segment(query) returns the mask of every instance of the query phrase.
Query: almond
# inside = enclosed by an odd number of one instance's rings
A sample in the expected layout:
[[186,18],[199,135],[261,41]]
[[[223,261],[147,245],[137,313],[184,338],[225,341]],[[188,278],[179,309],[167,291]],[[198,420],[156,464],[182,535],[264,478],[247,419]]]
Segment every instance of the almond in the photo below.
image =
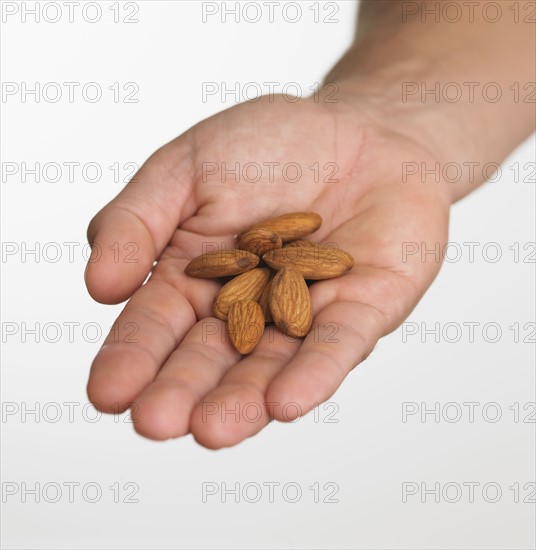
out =
[[264,318],[266,323],[270,323],[274,321],[273,320],[270,309],[269,303],[269,299],[271,287],[271,283],[273,278],[273,272],[271,272],[270,280],[266,284],[264,289],[258,301],[258,302],[262,309],[264,314]]
[[281,331],[288,335],[296,337],[303,337],[309,332],[312,322],[312,305],[309,290],[303,277],[298,270],[289,268],[282,268],[274,277],[271,284],[270,299],[270,308],[274,322]]
[[282,241],[280,235],[269,229],[264,229],[253,229],[242,234],[237,244],[237,248],[248,251],[261,257],[270,250],[282,247]]
[[292,246],[299,247],[312,247],[318,244],[314,242],[309,240],[303,239],[299,239],[287,243],[286,246],[288,247]]
[[235,348],[242,354],[250,353],[254,348],[262,337],[264,330],[264,317],[262,309],[260,305],[253,301],[239,301],[231,304],[228,317],[228,328],[231,341]]
[[185,273],[190,276],[202,278],[222,277],[234,275],[246,272],[256,267],[261,259],[257,256],[245,250],[225,250],[208,252],[192,260],[185,268]]
[[267,268],[255,268],[236,277],[223,286],[220,290],[215,299],[213,307],[213,313],[218,319],[227,320],[230,307],[232,303],[243,300],[258,301],[269,279],[271,270]]
[[322,220],[319,214],[312,212],[295,212],[268,219],[255,224],[243,232],[238,235],[238,241],[248,232],[254,229],[267,229],[277,233],[283,242],[293,241],[301,238],[314,232],[321,226]]
[[271,267],[276,270],[280,270],[286,267],[294,268],[300,272],[305,279],[318,280],[335,278],[343,275],[353,267],[354,261],[351,255],[339,248],[333,245],[324,245],[315,243],[314,246],[290,246],[275,250],[270,251],[263,256],[263,260]]

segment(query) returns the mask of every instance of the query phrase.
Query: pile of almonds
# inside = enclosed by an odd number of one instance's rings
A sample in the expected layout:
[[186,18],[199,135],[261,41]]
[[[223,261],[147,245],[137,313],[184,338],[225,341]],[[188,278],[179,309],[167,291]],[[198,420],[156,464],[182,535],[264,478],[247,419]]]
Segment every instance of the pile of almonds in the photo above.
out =
[[303,337],[310,331],[312,322],[312,308],[310,295],[306,280],[332,279],[343,275],[353,267],[354,261],[351,255],[335,246],[316,243],[302,238],[317,230],[322,222],[321,216],[312,212],[296,212],[259,222],[237,235],[237,248],[232,250],[220,250],[206,253],[192,260],[185,269],[186,275],[202,278],[214,278],[238,275],[223,286],[215,298],[213,309],[214,316],[228,323],[229,336],[235,348],[242,354],[250,353],[261,339],[266,323],[274,322],[281,331],[290,336]]

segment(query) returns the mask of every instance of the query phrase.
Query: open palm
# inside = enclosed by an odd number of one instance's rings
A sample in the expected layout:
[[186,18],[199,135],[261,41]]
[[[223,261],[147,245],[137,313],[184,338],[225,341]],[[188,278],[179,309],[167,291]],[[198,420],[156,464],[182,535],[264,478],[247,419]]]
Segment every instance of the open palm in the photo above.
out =
[[[90,399],[100,410],[118,412],[132,406],[137,432],[153,439],[166,439],[192,433],[198,442],[211,448],[233,445],[257,432],[273,418],[290,421],[331,396],[348,373],[370,353],[379,338],[396,328],[410,312],[438,272],[439,263],[434,256],[421,257],[420,246],[442,246],[447,237],[449,198],[438,186],[402,179],[403,162],[433,162],[425,147],[382,125],[380,113],[343,104],[316,103],[311,99],[293,103],[274,97],[240,105],[207,119],[155,153],[123,191],[92,220],[88,233],[101,257],[87,265],[86,281],[92,297],[107,304],[130,299],[92,366],[88,389]],[[312,237],[314,241],[335,243],[352,254],[356,265],[345,277],[317,282],[311,286],[314,320],[312,332],[303,340],[290,339],[271,326],[251,355],[242,357],[231,345],[223,323],[212,316],[212,302],[220,286],[217,281],[190,278],[183,273],[186,264],[205,250],[222,246],[233,247],[235,234],[259,220],[293,211],[318,211],[324,224]]]

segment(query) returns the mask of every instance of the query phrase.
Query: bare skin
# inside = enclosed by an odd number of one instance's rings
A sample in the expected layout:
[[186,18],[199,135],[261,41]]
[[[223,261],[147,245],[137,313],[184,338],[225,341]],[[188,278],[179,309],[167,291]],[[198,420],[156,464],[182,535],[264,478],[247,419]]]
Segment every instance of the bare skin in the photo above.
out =
[[[403,254],[405,243],[438,243],[442,247],[447,241],[450,204],[476,187],[474,182],[427,184],[419,176],[401,177],[403,163],[411,161],[433,165],[451,158],[500,161],[533,127],[525,120],[535,107],[495,108],[495,114],[512,120],[487,145],[465,130],[486,116],[488,104],[430,105],[420,102],[400,103],[400,80],[424,79],[422,73],[400,76],[411,63],[404,62],[402,45],[427,38],[427,25],[404,28],[394,15],[399,6],[396,0],[379,13],[377,4],[365,2],[361,18],[367,28],[328,78],[339,85],[338,103],[308,100],[291,103],[279,97],[238,105],[198,124],[153,154],[128,186],[90,222],[88,238],[103,253],[97,261],[88,263],[86,282],[91,295],[103,304],[129,301],[93,363],[88,388],[89,399],[102,411],[121,412],[132,405],[136,431],[149,438],[169,439],[190,433],[208,449],[234,445],[260,431],[272,418],[287,421],[328,399],[354,367],[369,355],[378,340],[401,324],[425,292],[441,267],[437,258]],[[277,214],[300,210],[319,211],[324,221],[314,240],[336,243],[354,256],[357,265],[343,278],[315,283],[311,288],[316,329],[303,340],[292,340],[270,329],[252,354],[242,358],[224,337],[223,323],[212,317],[211,308],[219,283],[187,277],[182,271],[190,259],[200,254],[204,243],[233,246],[233,236],[247,225]],[[231,167],[252,162],[297,163],[305,170],[296,184],[263,169],[261,181],[253,183],[220,173],[224,162]],[[389,63],[380,29],[399,24],[397,58]],[[438,42],[444,41],[445,69],[458,77],[460,62],[450,59],[450,31],[435,29]],[[513,70],[519,80],[534,80],[533,69],[522,60],[514,70],[511,63],[503,73],[505,82]],[[330,181],[321,169],[318,182],[306,167],[335,162],[339,170]],[[509,28],[504,31],[530,47],[531,33]],[[489,40],[488,28],[466,29],[473,40]],[[253,402],[262,413],[254,422],[242,414]],[[474,61],[483,79],[493,60]],[[203,163],[213,163],[221,169],[210,177],[203,173]],[[131,249],[126,243],[137,244],[136,263],[125,262]],[[241,411],[238,423],[232,414],[222,417],[221,409]],[[460,127],[452,126],[452,110],[458,107]],[[124,328],[130,322],[138,329],[133,339]],[[422,53],[422,67],[428,67],[426,46]]]

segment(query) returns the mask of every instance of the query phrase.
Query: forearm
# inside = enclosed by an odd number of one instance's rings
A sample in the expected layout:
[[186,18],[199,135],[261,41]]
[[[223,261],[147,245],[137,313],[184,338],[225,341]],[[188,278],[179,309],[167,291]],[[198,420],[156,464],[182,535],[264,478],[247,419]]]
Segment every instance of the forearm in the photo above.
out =
[[[354,44],[325,80],[338,82],[340,96],[346,100],[360,102],[364,98],[376,105],[389,127],[427,145],[439,163],[477,163],[481,168],[488,163],[500,163],[517,144],[534,130],[535,118],[535,69],[536,31],[530,9],[534,2],[500,1],[500,13],[489,7],[489,2],[469,2],[460,0],[446,12],[438,1],[363,0],[361,4],[358,29]],[[463,178],[451,183],[453,200],[457,200],[483,181],[482,172],[477,170],[474,176],[468,168]]]

